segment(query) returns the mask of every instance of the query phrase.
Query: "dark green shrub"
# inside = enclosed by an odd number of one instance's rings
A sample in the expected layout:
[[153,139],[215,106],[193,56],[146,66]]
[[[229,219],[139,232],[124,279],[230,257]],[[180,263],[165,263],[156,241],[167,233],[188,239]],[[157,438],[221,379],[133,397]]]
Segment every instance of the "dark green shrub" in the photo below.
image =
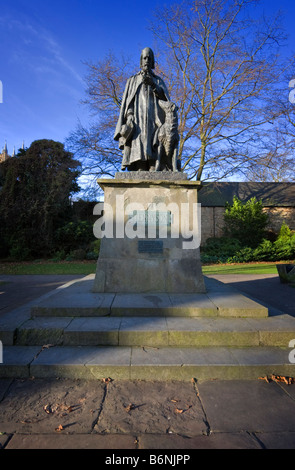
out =
[[273,244],[270,240],[264,239],[259,245],[256,249],[253,250],[253,260],[258,261],[274,261],[276,257],[275,252],[273,245]]
[[218,238],[211,238],[207,239],[206,244],[202,247],[201,252],[201,258],[203,263],[215,263],[220,262],[225,263],[229,257],[234,256],[236,252],[242,248],[241,244],[238,239],[223,237]]
[[263,210],[262,201],[257,201],[255,197],[244,203],[236,197],[234,197],[232,206],[227,203],[224,217],[225,223],[225,236],[237,239],[244,246],[256,248],[263,239],[265,235],[265,231],[268,221],[268,215]]
[[80,248],[75,250],[74,250],[70,252],[68,259],[69,260],[84,260],[86,257],[86,251],[84,249]]
[[253,258],[254,253],[252,248],[250,247],[243,247],[233,256],[228,258],[227,261],[229,263],[244,263],[254,261],[254,256]]
[[58,229],[56,230],[54,238],[55,240],[55,245],[58,247],[62,247],[62,249],[69,253],[75,250],[81,249],[85,249],[94,239],[93,230],[93,225],[88,221],[81,221],[73,222],[73,221],[67,223]]
[[255,249],[249,246],[242,246],[239,240],[224,237],[208,239],[205,245],[201,250],[201,259],[203,263],[240,263],[260,261],[271,261],[290,260],[295,259],[295,233],[292,232],[286,224],[283,224],[276,240],[273,242],[267,239],[263,239]]
[[292,260],[295,256],[295,236],[287,225],[284,222],[281,228],[277,240],[273,244],[273,245],[277,260]]
[[97,260],[99,255],[100,249],[101,240],[100,239],[96,239],[95,241],[91,243],[89,247],[89,250],[86,254],[86,259],[89,260]]

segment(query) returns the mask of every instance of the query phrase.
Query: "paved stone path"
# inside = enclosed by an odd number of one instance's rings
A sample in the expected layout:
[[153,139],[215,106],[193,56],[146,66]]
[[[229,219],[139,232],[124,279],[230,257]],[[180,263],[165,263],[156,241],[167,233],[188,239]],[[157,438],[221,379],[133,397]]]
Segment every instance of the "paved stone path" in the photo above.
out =
[[[282,382],[259,380],[209,380],[201,382],[189,381],[176,382],[168,381],[81,380],[48,378],[10,379],[0,379],[0,447],[7,449],[49,449],[104,449],[103,459],[108,451],[111,456],[121,449],[136,450],[160,450],[164,456],[170,449],[181,450],[180,454],[190,454],[195,449],[295,449],[295,385],[288,385]],[[294,316],[295,289],[278,284],[274,276],[246,277],[238,276],[218,279],[231,284],[271,307],[273,313],[282,312]],[[32,279],[26,284],[18,277],[19,285],[23,282],[24,288],[16,300],[12,295],[15,291],[14,279],[0,276],[0,280],[7,283],[0,285],[0,292],[8,292],[8,284],[11,295],[0,294],[1,310],[9,311],[43,294],[52,288],[78,276],[64,279],[57,276],[47,278],[42,292],[28,287]],[[38,276],[41,285],[45,281]]]

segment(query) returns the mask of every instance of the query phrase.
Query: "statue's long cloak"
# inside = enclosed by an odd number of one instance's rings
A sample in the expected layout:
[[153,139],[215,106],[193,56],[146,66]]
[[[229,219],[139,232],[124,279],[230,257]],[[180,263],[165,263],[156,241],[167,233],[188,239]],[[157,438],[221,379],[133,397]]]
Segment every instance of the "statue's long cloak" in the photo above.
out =
[[[157,130],[164,122],[165,116],[158,103],[158,97],[152,89],[152,87],[143,83],[143,74],[140,72],[128,79],[123,96],[119,117],[114,135],[114,139],[119,141],[119,148],[124,149],[122,164],[122,171],[132,163],[138,161],[148,161],[157,159],[155,136]],[[134,128],[130,139],[126,141],[121,137],[122,126],[126,124],[127,120],[127,114],[132,113],[134,117]],[[168,91],[162,79],[153,74],[153,79],[164,100],[169,100],[169,96]]]

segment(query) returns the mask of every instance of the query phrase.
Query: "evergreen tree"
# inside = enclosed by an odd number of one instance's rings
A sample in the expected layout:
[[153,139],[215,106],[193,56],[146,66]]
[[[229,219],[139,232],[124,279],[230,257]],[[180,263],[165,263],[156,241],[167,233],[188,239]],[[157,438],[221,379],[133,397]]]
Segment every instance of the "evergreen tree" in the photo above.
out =
[[54,249],[54,232],[70,217],[71,211],[70,196],[79,190],[77,179],[80,173],[80,163],[73,159],[73,155],[64,149],[64,145],[59,142],[44,139],[34,141],[28,149],[19,151],[17,155],[1,164],[2,184],[0,195],[0,226],[1,256],[9,254],[19,259],[24,259],[30,256],[48,256]]

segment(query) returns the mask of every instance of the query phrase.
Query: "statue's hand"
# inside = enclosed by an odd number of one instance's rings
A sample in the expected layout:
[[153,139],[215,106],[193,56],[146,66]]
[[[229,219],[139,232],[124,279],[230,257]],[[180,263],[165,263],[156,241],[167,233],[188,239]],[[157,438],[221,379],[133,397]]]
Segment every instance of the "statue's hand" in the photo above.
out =
[[146,73],[143,78],[144,84],[147,85],[154,86],[154,82],[152,76],[148,73]]

